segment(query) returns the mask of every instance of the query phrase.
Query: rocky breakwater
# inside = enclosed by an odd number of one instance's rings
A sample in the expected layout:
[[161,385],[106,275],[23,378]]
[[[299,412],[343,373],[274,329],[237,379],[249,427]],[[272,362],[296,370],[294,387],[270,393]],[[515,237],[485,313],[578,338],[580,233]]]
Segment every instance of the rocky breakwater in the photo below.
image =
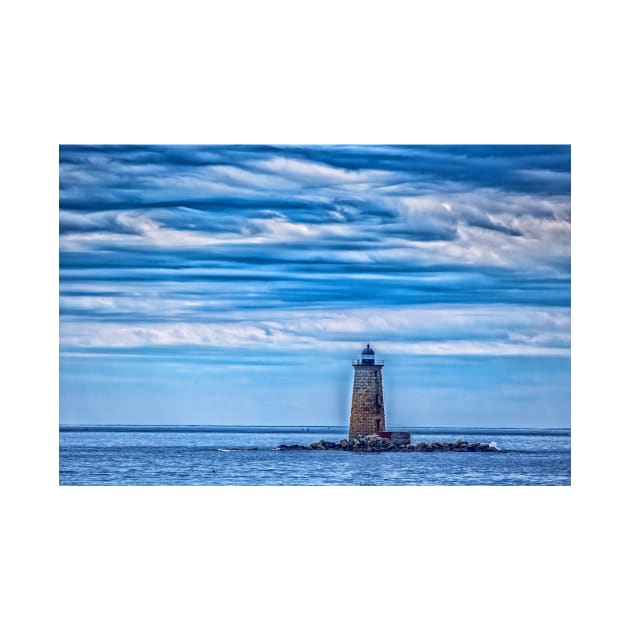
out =
[[339,442],[321,440],[308,446],[300,445],[290,445],[282,444],[275,450],[338,450],[360,452],[443,452],[447,451],[460,452],[500,452],[494,444],[482,443],[470,443],[460,439],[454,442],[441,442],[435,441],[431,443],[422,441],[415,444],[397,444],[391,440],[377,435],[370,435],[364,436],[360,435],[350,439],[343,439]]

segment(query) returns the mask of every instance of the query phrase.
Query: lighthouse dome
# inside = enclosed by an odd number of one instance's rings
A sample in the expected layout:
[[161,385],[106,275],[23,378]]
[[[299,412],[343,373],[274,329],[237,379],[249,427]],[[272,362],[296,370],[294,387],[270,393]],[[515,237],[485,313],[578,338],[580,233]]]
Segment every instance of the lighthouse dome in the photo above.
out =
[[367,344],[361,355],[361,364],[365,365],[366,364],[370,365],[374,364],[374,360],[375,354],[372,348]]

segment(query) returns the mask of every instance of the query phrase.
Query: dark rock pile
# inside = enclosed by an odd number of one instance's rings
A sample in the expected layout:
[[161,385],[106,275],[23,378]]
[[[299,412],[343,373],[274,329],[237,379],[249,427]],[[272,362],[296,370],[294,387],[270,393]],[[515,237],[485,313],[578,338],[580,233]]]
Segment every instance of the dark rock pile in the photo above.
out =
[[282,444],[275,450],[339,450],[361,452],[383,452],[388,451],[423,452],[444,451],[467,452],[496,452],[500,450],[492,445],[485,443],[469,443],[460,439],[455,442],[422,442],[397,445],[392,440],[375,435],[357,436],[351,439],[343,439],[339,442],[321,440],[308,446],[300,445],[290,445]]

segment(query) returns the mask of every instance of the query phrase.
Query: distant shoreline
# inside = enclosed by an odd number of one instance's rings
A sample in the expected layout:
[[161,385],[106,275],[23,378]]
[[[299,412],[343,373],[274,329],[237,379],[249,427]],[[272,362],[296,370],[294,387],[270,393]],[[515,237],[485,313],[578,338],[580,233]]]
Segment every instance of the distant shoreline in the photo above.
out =
[[[80,425],[59,425],[59,432],[162,432],[185,433],[199,432],[212,433],[282,433],[345,434],[348,430],[348,426],[318,425],[289,426],[251,425],[130,425],[93,425],[84,424]],[[402,430],[417,434],[461,434],[466,435],[475,434],[498,435],[561,435],[570,436],[571,428],[535,428],[513,427],[415,427],[405,426],[399,427],[391,426],[389,430]]]

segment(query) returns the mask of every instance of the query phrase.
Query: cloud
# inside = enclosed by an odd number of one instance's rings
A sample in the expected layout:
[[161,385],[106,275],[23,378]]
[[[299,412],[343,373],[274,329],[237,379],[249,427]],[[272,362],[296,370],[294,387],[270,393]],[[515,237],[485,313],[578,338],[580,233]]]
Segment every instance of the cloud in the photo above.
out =
[[[452,354],[566,353],[570,343],[570,149],[563,146],[216,146],[60,146],[60,304],[62,343],[65,348],[171,347],[254,348],[354,348],[361,337],[379,338],[390,352]],[[535,319],[532,308],[551,317]]]
[[[220,321],[193,321],[182,314],[183,302],[163,300],[156,296],[153,300],[144,300],[144,309],[136,314],[141,321],[119,323],[111,322],[69,321],[61,325],[61,346],[67,351],[85,348],[139,348],[161,346],[196,346],[222,350],[265,348],[269,351],[296,352],[307,350],[338,352],[353,352],[364,339],[379,339],[379,350],[389,354],[484,355],[568,355],[570,348],[568,308],[453,307],[428,307],[356,309],[342,313],[328,311],[296,310],[279,312],[274,309],[256,312],[226,311]],[[105,312],[116,309],[124,311],[132,305],[128,298],[76,298],[64,298],[79,308],[98,308]],[[169,315],[167,321],[150,322],[152,309],[159,309]],[[188,307],[195,309],[200,304],[194,300],[188,300]]]

